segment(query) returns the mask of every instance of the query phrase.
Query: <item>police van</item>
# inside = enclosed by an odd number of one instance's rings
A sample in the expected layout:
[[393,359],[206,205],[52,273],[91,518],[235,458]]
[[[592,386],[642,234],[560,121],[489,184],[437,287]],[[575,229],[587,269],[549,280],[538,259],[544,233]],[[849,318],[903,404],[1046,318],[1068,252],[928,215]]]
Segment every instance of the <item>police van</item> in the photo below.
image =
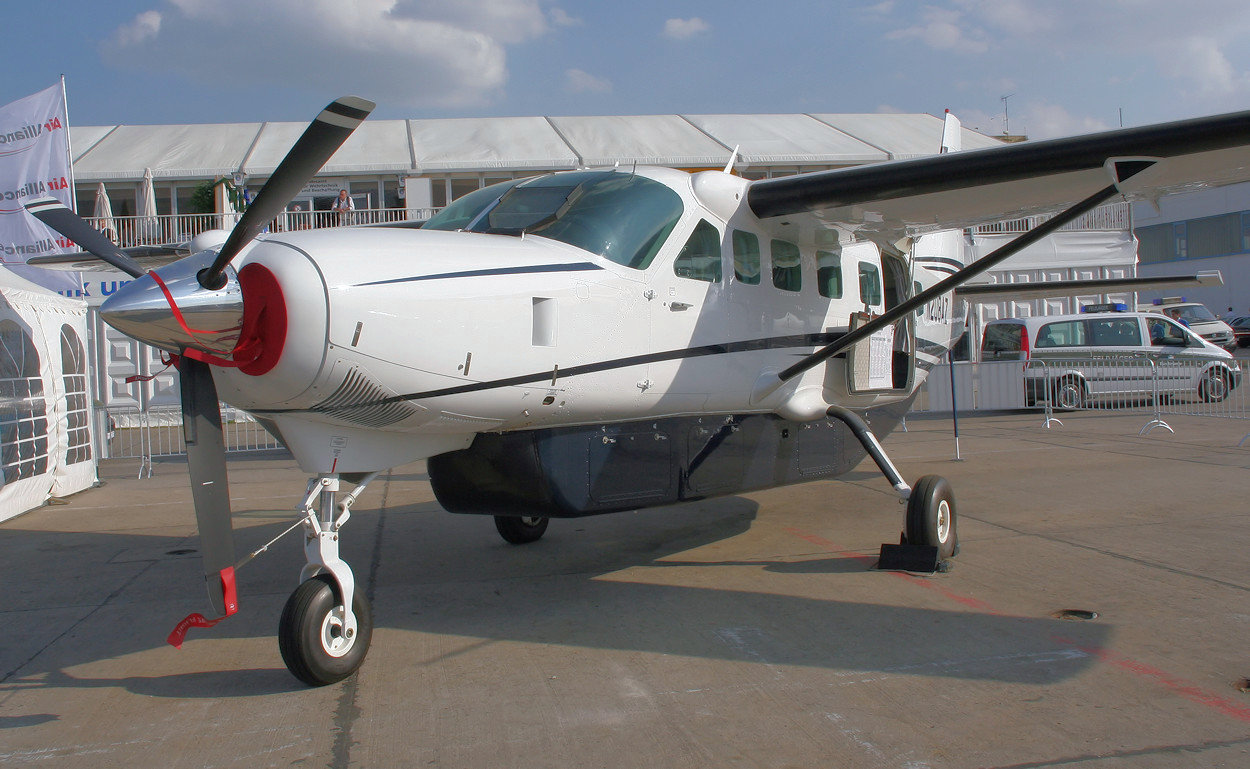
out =
[[1236,350],[1237,345],[1235,333],[1229,324],[1219,319],[1201,303],[1188,301],[1183,297],[1166,297],[1159,299],[1155,299],[1151,305],[1138,305],[1138,311],[1160,313],[1180,322],[1189,328],[1205,340],[1230,351]]
[[1209,402],[1223,401],[1240,382],[1240,372],[1230,352],[1208,342],[1175,320],[1153,312],[1130,312],[1124,304],[1086,306],[1080,314],[1001,319],[986,323],[981,349],[981,361],[1010,360],[1025,361],[1025,399],[1029,407],[1048,399],[1056,406],[1069,409],[1113,401],[1141,400],[1159,395],[1192,397]]

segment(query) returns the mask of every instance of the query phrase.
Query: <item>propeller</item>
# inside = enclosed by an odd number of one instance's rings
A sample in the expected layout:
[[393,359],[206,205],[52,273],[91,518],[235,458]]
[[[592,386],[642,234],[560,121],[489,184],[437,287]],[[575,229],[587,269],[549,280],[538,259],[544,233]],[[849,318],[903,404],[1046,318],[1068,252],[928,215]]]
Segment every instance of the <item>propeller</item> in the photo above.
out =
[[234,228],[212,264],[200,274],[199,281],[203,287],[216,290],[224,285],[224,270],[241,249],[260,233],[269,222],[283,212],[288,202],[302,189],[376,106],[373,102],[354,96],[345,96],[331,103],[317,116],[275,170]]
[[133,277],[143,276],[147,271],[109,239],[57,199],[48,197],[34,200],[26,204],[25,208],[37,219],[50,228],[78,244],[85,250],[105,262]]
[[[26,204],[27,210],[46,225],[79,244],[89,253],[137,279],[105,302],[122,304],[114,309],[115,317],[141,318],[147,310],[142,308],[143,294],[156,294],[185,327],[178,305],[185,311],[205,295],[211,303],[227,285],[226,267],[299,192],[372,111],[375,103],[349,95],[329,104],[308,127],[275,170],[223,244],[210,265],[199,272],[197,280],[174,281],[175,277],[205,262],[213,254],[210,249],[150,274],[86,221],[55,199],[42,199]],[[153,338],[180,340],[165,346],[178,345],[183,425],[194,505],[201,542],[201,555],[210,601],[219,616],[234,613],[233,572],[235,557],[225,451],[220,409],[212,369],[203,354],[217,351],[200,349],[194,336],[170,337],[157,334]],[[102,317],[108,320],[107,306],[101,308]],[[136,334],[136,327],[127,327],[127,333]],[[233,289],[237,302],[237,284]]]

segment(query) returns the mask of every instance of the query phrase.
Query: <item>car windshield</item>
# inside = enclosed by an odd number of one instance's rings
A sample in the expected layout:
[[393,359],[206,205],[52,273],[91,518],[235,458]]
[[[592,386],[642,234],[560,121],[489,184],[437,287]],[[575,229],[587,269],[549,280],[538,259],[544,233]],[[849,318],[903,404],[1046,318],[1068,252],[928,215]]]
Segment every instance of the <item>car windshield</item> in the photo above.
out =
[[578,171],[552,174],[534,179],[507,183],[479,190],[458,200],[426,224],[427,229],[464,229],[474,232],[509,235],[531,234],[554,239],[599,255],[627,267],[646,269],[684,212],[682,200],[676,192],[661,183],[632,173],[616,171]]
[[1179,307],[1170,308],[1166,314],[1176,319],[1182,320],[1188,323],[1197,322],[1203,322],[1216,320],[1215,316],[1203,305],[1184,305]]

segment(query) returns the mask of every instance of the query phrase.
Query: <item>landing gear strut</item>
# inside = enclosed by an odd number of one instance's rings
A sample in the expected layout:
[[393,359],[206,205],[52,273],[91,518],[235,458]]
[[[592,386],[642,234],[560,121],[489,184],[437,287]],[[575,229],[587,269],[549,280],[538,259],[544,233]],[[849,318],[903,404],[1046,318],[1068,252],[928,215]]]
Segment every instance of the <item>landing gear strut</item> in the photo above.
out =
[[[908,486],[890,460],[875,435],[860,416],[845,407],[835,405],[828,408],[827,415],[840,420],[849,427],[907,506],[904,530],[904,541],[901,546],[883,545],[880,568],[898,568],[910,571],[936,571],[939,562],[958,555],[955,500],[949,482],[940,476],[930,475],[921,477],[914,488]],[[927,548],[922,553],[916,547]]]
[[351,676],[363,662],[370,644],[373,624],[370,606],[364,594],[356,588],[351,568],[338,556],[339,531],[350,517],[350,508],[377,473],[371,473],[335,505],[340,478],[336,475],[322,475],[310,481],[301,509],[304,519],[306,564],[301,573],[301,584],[288,600],[281,615],[278,632],[279,648],[284,661],[293,675],[311,686],[327,685]]

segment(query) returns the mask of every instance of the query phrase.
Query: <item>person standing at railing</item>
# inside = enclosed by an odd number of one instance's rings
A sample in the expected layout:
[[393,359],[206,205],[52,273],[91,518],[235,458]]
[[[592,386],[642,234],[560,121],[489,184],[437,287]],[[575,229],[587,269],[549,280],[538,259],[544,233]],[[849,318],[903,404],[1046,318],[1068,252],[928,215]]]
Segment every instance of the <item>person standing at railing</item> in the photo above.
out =
[[342,225],[351,224],[351,212],[354,211],[354,202],[348,194],[346,189],[340,189],[339,193],[332,206],[331,210],[337,214],[337,224]]

